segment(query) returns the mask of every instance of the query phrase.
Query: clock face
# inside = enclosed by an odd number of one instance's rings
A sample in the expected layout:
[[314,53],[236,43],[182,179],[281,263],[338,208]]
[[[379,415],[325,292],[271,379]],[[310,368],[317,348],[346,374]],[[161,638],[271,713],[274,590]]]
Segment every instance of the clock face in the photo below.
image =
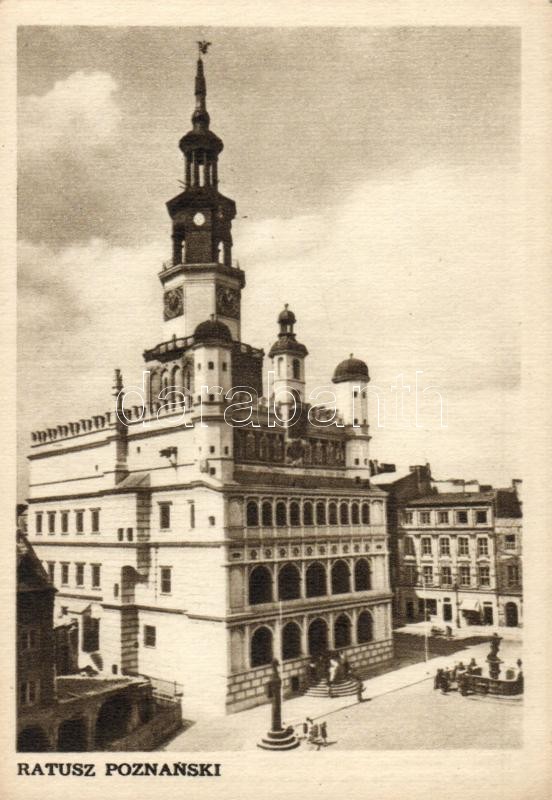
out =
[[203,225],[205,222],[205,215],[200,212],[198,212],[194,215],[193,220],[194,224],[199,227]]
[[179,316],[183,314],[183,290],[181,286],[174,289],[167,291],[164,296],[164,317],[165,321]]
[[230,287],[219,285],[216,290],[216,299],[217,313],[221,315],[236,319],[239,319],[240,315],[240,296],[239,291]]

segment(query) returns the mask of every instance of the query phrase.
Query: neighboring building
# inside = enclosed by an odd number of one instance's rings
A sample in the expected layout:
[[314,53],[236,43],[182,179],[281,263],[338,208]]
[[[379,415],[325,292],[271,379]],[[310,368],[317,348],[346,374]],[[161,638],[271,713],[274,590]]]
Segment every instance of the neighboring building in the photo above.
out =
[[34,432],[30,462],[29,535],[57,588],[56,614],[79,623],[80,664],[91,662],[108,675],[133,674],[182,683],[185,702],[219,710],[237,710],[266,701],[265,687],[274,656],[281,661],[286,694],[304,687],[309,656],[337,648],[357,671],[367,672],[392,657],[391,598],[388,575],[385,491],[370,486],[369,437],[366,389],[369,379],[367,364],[351,356],[336,367],[333,377],[340,415],[310,408],[305,399],[306,347],[296,340],[294,313],[286,307],[278,317],[279,335],[269,354],[274,380],[251,425],[244,426],[244,407],[229,417],[228,391],[241,387],[230,399],[247,402],[248,392],[263,396],[263,351],[241,341],[241,294],[246,275],[232,260],[231,224],[236,212],[235,203],[218,192],[218,156],[224,144],[209,128],[202,58],[198,60],[192,130],[179,141],[185,160],[184,190],[167,204],[172,221],[172,257],[158,274],[163,287],[163,341],[143,354],[150,375],[144,407],[122,408],[123,377],[116,372],[113,411]]

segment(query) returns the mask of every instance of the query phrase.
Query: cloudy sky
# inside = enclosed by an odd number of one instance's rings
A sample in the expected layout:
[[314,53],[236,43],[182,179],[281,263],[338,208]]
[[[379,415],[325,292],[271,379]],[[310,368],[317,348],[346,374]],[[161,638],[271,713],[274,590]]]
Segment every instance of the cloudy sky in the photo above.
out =
[[[177,139],[190,128],[196,38],[214,42],[206,61],[211,126],[226,143],[219,167],[221,191],[238,202],[233,250],[248,278],[242,305],[244,341],[268,349],[275,337],[277,314],[288,301],[298,317],[298,336],[308,347],[309,388],[328,384],[335,364],[352,352],[368,362],[374,387],[387,402],[385,427],[378,427],[375,401],[371,412],[373,457],[405,465],[430,461],[436,477],[474,477],[498,484],[520,476],[520,287],[524,260],[519,241],[520,198],[518,185],[519,85],[519,35],[514,28],[249,29],[28,27],[19,31],[19,318],[18,365],[21,496],[25,495],[25,457],[30,431],[109,408],[113,369],[120,366],[128,384],[140,380],[142,351],[161,340],[162,302],[157,273],[170,252],[170,226],[164,203],[178,192],[183,169]],[[416,370],[421,386],[437,386],[445,400],[447,428],[442,428],[435,393],[420,397],[418,427],[414,425]],[[392,420],[397,375],[412,388],[405,396],[405,421]]]

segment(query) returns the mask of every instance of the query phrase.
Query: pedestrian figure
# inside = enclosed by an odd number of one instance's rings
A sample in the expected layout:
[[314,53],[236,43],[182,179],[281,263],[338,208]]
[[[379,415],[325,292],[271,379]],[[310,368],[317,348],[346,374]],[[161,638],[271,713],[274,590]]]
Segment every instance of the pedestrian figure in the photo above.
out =
[[449,673],[446,671],[442,674],[441,681],[441,690],[443,694],[448,694],[450,687]]
[[323,724],[322,722],[320,728],[320,733],[322,741],[325,747],[326,745],[327,747],[327,724],[324,720]]
[[356,681],[357,679],[357,685],[356,689],[357,693],[357,700],[360,704],[361,703],[363,702],[363,698],[364,686],[362,680],[360,680],[357,676]]
[[443,673],[443,669],[441,668],[442,669],[438,669],[434,678],[434,690],[440,689],[442,680]]

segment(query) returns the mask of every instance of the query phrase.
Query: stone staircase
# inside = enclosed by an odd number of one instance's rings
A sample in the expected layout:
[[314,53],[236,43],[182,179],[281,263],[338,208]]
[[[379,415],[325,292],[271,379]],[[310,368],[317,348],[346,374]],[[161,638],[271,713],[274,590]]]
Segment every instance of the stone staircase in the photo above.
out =
[[[349,676],[337,683],[332,684],[331,693],[331,697],[340,697],[356,695],[358,686],[358,680]],[[317,683],[311,686],[305,693],[306,696],[315,697],[329,697],[329,687],[327,679],[323,678]]]

